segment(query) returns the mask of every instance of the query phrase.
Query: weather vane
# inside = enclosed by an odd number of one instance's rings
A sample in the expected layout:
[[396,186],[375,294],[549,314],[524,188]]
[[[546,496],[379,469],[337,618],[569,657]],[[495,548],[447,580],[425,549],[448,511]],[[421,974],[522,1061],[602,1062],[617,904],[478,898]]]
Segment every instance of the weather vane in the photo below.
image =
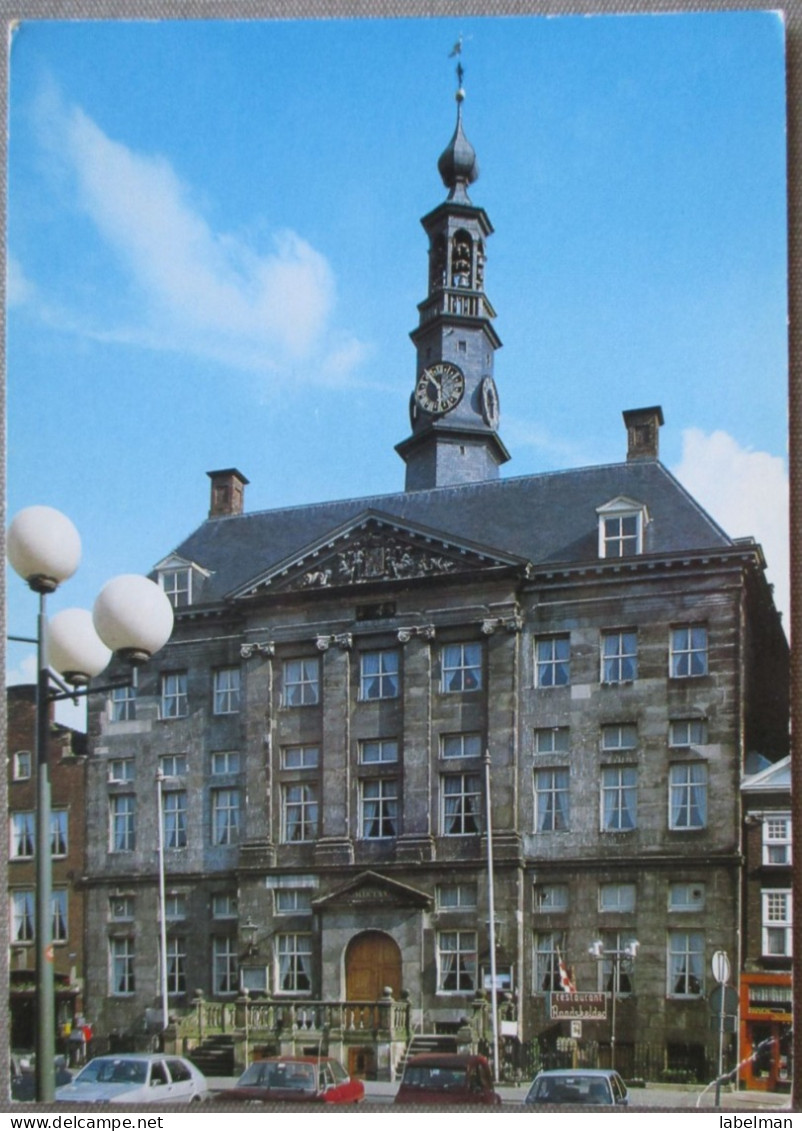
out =
[[[460,34],[449,55],[449,58],[461,57],[464,37]],[[458,81],[458,88],[462,88],[464,73],[460,58],[457,64],[456,72]]]

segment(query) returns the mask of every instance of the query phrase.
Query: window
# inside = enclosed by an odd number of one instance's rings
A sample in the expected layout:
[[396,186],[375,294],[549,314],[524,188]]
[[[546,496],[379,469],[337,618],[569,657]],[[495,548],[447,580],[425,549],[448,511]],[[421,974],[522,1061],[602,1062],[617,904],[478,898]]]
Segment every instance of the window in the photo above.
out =
[[135,763],[133,758],[111,759],[108,764],[108,781],[112,783],[129,783],[133,781],[135,776]]
[[438,991],[444,993],[472,993],[477,987],[477,936],[475,931],[440,931],[437,937],[438,959]]
[[673,763],[670,768],[670,812],[669,828],[676,830],[705,828],[707,821],[707,766],[702,762]]
[[282,788],[282,842],[287,843],[307,842],[315,840],[318,835],[318,786],[314,783],[285,784]]
[[564,912],[568,910],[569,902],[569,889],[567,884],[541,884],[534,887],[534,909],[538,913]]
[[441,777],[441,796],[442,800],[441,823],[442,834],[448,836],[470,835],[481,831],[481,777],[476,774],[454,774]]
[[761,894],[762,900],[762,952],[765,957],[792,957],[792,913],[791,890],[763,890]]
[[284,665],[284,706],[291,707],[313,705],[319,703],[319,660],[315,658],[286,661]]
[[470,882],[450,883],[437,885],[436,892],[437,906],[439,910],[458,910],[477,907],[477,884]]
[[602,750],[606,752],[622,750],[629,750],[637,748],[637,727],[633,724],[610,724],[602,727]]
[[110,947],[110,995],[115,996],[126,996],[135,993],[135,947],[133,938],[112,938],[109,943]]
[[615,631],[602,634],[602,664],[601,679],[603,683],[618,683],[634,681],[637,677],[637,634],[633,631]]
[[164,570],[159,575],[162,587],[169,600],[174,608],[185,607],[191,603],[191,568],[180,568],[172,570]]
[[631,912],[635,910],[636,894],[636,887],[634,883],[613,883],[599,885],[599,910],[603,912],[611,912],[616,913]]
[[618,962],[614,961],[613,955],[604,955],[599,963],[599,991],[609,993],[614,993],[618,996],[632,993],[633,964],[624,953],[636,940],[632,932],[618,931],[602,931],[601,938],[604,952],[618,952]]
[[10,833],[10,855],[12,859],[28,859],[33,858],[35,849],[35,816],[33,812],[15,812],[11,814]]
[[540,688],[548,688],[568,685],[570,681],[570,635],[562,635],[536,640],[536,686]]
[[610,766],[602,768],[601,791],[601,829],[608,832],[627,831],[634,829],[637,824],[636,806],[637,802],[637,771],[635,767],[627,766]]
[[230,893],[217,893],[212,896],[212,917],[216,919],[233,919],[237,918],[238,910],[237,898],[236,894]]
[[238,986],[238,964],[235,938],[215,936],[212,940],[212,979],[213,993],[217,995],[226,995],[236,993]]
[[311,913],[312,890],[306,888],[277,888],[275,892],[275,914]]
[[162,796],[163,812],[163,827],[164,847],[168,849],[177,849],[187,847],[187,794],[184,790],[164,792]]
[[159,764],[162,775],[167,778],[174,778],[186,776],[188,769],[188,760],[186,754],[170,754],[161,756]]
[[14,753],[12,763],[12,768],[13,780],[17,781],[30,779],[32,775],[32,755],[30,750],[21,750]]
[[213,701],[213,714],[218,715],[233,714],[239,712],[240,706],[240,667],[229,667],[216,670],[214,674]]
[[704,934],[699,931],[670,931],[668,938],[668,977],[667,992],[670,997],[700,997],[704,991]]
[[366,700],[396,698],[399,694],[399,653],[393,650],[362,653],[360,657],[360,682],[359,699]]
[[110,722],[134,721],[136,714],[136,688],[133,684],[123,687],[113,688],[110,693],[109,708]]
[[360,824],[362,839],[386,839],[398,836],[398,792],[396,779],[379,779],[361,782],[361,811]]
[[51,856],[66,856],[68,851],[68,811],[64,809],[54,809],[51,813]]
[[604,558],[618,558],[632,556],[641,552],[642,513],[630,513],[628,514],[602,515],[600,523],[600,556]]
[[237,842],[239,831],[240,807],[240,794],[238,789],[216,789],[211,791],[212,811],[212,844],[220,846],[233,844]]
[[282,749],[282,769],[313,769],[319,767],[319,746],[298,746],[286,747]]
[[705,908],[705,886],[701,883],[676,882],[670,884],[668,906],[670,912],[696,911]]
[[482,685],[482,645],[478,643],[468,644],[447,645],[442,650],[442,671],[441,688],[443,692],[467,692],[480,690]]
[[441,757],[446,759],[457,758],[479,758],[482,753],[482,734],[467,734],[442,735],[440,742],[440,751]]
[[359,748],[359,759],[362,764],[396,763],[398,759],[398,744],[396,740],[374,740],[361,742]]
[[569,728],[565,727],[538,728],[535,732],[535,753],[539,755],[561,753],[567,754],[569,750]]
[[688,747],[707,744],[707,726],[705,720],[696,718],[672,720],[669,725],[669,747]]
[[131,794],[118,794],[110,797],[110,852],[134,851],[135,846],[135,796]]
[[167,939],[166,958],[166,971],[167,991],[169,995],[178,995],[186,993],[186,940],[182,937],[171,937]]
[[670,674],[672,678],[686,678],[706,675],[708,670],[708,647],[707,628],[702,625],[688,625],[671,629]]
[[535,777],[536,824],[536,832],[548,832],[564,830],[569,827],[569,778],[568,771],[563,769],[536,770]]
[[774,814],[764,819],[762,827],[763,859],[763,865],[775,865],[790,866],[792,862],[792,828],[790,814]]
[[165,912],[167,921],[179,921],[186,918],[187,906],[186,896],[181,893],[173,893],[165,895]]
[[311,936],[304,934],[278,934],[277,939],[276,957],[278,966],[277,970],[276,989],[277,993],[310,994],[312,987],[312,945]]
[[51,899],[52,913],[52,942],[66,942],[68,938],[68,894],[67,889],[57,888],[52,891]]
[[161,718],[167,720],[182,717],[188,715],[187,682],[187,672],[177,672],[162,675],[161,694]]
[[112,921],[129,921],[134,919],[135,903],[133,896],[112,896],[109,901],[109,916]]
[[33,942],[35,937],[35,906],[34,893],[31,889],[26,891],[12,891],[11,896],[11,943],[24,943]]
[[214,752],[211,757],[211,773],[216,776],[238,773],[240,769],[240,756],[238,751],[224,751],[222,752]]
[[559,971],[560,955],[565,948],[565,937],[563,932],[536,932],[534,938],[534,983],[533,992],[537,994],[554,992],[558,992],[562,989],[562,985]]

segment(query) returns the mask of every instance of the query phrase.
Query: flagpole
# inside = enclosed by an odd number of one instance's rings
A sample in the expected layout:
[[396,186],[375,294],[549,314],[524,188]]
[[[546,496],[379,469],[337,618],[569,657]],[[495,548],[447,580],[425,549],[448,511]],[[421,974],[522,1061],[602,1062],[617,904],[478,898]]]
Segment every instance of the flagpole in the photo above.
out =
[[490,758],[489,749],[486,748],[484,761],[485,772],[486,821],[488,872],[489,932],[491,987],[491,1005],[492,1017],[494,1081],[499,1082],[499,1050],[497,993],[495,915],[493,849],[492,836]]

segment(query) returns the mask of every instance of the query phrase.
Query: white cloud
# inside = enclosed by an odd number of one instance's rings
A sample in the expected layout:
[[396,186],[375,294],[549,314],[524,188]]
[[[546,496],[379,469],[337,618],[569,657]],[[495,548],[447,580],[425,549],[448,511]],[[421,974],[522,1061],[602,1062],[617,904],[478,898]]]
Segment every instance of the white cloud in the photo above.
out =
[[672,469],[679,480],[725,531],[734,538],[752,535],[762,545],[768,564],[767,576],[775,588],[775,602],[783,614],[787,632],[790,600],[789,501],[789,486],[787,469],[782,459],[765,452],[745,449],[723,430],[707,434],[696,428],[683,430],[683,452],[680,464]]
[[13,686],[21,684],[35,684],[37,681],[37,659],[35,653],[30,653],[19,660],[14,668],[7,671],[6,682],[8,686]]
[[32,283],[26,277],[20,263],[10,254],[7,259],[7,303],[9,307],[19,306],[23,305],[34,297],[35,289]]

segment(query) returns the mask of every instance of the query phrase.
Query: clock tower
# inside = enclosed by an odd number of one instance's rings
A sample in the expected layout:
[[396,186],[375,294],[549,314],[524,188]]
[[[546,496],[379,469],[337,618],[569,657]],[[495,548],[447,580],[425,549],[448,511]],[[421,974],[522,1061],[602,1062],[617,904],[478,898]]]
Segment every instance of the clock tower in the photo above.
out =
[[428,295],[419,305],[419,325],[410,335],[416,348],[417,374],[410,404],[412,434],[395,447],[406,464],[405,490],[411,491],[498,478],[499,467],[511,457],[498,435],[499,403],[493,376],[494,353],[502,345],[491,321],[496,315],[484,291],[485,245],[493,228],[484,210],[473,205],[467,191],[479,174],[475,151],[462,130],[462,106],[465,95],[462,85],[463,70],[458,64],[457,119],[454,133],[437,166],[448,192],[448,198],[420,221],[429,237]]

